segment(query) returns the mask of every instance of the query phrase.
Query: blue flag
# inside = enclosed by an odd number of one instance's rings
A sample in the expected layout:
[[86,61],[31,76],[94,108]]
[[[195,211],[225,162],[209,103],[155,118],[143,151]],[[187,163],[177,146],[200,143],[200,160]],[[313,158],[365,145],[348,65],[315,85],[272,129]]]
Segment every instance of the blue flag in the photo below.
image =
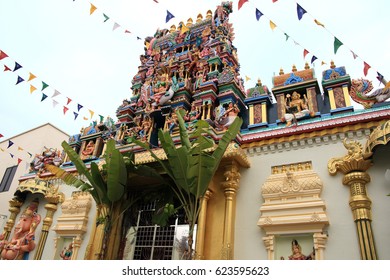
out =
[[79,114],[75,112],[73,112],[74,116],[74,120],[76,120]]
[[83,109],[83,105],[79,104],[77,106],[79,112],[82,107]]
[[15,66],[13,72],[21,68],[22,68],[22,66],[16,62],[15,61]]
[[166,23],[173,18],[174,18],[174,15],[167,10]]
[[14,143],[10,140],[8,141],[8,145],[7,149],[11,147]]
[[311,60],[311,64],[318,58],[314,55],[313,55]]
[[261,12],[256,8],[256,18],[258,22],[260,18],[262,15],[263,17],[263,13]]
[[24,81],[24,79],[19,76],[18,76],[17,80],[16,85]]
[[305,8],[304,10],[297,2],[297,11],[298,19],[301,20],[301,19],[306,12]]
[[45,100],[48,96],[46,94],[42,93],[42,95],[41,102]]

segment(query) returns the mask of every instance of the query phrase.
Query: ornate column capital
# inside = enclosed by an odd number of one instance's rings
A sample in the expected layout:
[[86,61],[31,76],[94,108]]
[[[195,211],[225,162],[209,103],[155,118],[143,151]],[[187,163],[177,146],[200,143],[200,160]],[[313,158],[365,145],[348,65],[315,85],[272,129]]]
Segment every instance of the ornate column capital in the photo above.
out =
[[222,187],[225,193],[225,196],[231,194],[235,194],[238,189],[239,185],[239,180],[241,176],[240,171],[239,173],[239,168],[238,164],[234,161],[232,161],[232,163],[225,166],[225,170],[223,174],[225,178],[224,182],[221,183],[221,187]]
[[353,171],[359,171],[364,172],[368,170],[372,165],[370,158],[372,154],[371,152],[364,152],[362,146],[359,142],[355,141],[349,141],[348,143],[346,137],[343,142],[344,146],[348,151],[348,154],[342,157],[338,158],[333,158],[328,161],[328,170],[331,175],[335,175],[339,171],[343,173],[343,174],[347,174]]

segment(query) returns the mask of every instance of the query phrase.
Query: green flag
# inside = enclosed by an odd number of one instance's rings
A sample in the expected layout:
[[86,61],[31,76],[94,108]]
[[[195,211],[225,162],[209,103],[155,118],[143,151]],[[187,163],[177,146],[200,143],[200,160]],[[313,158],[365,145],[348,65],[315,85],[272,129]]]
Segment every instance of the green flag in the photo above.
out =
[[338,48],[342,45],[344,44],[340,41],[340,40],[335,37],[334,38],[334,52],[336,55]]
[[49,86],[49,85],[42,81],[42,90],[40,91],[42,91]]
[[105,14],[103,13],[104,18],[105,18],[104,22],[105,22],[110,18]]

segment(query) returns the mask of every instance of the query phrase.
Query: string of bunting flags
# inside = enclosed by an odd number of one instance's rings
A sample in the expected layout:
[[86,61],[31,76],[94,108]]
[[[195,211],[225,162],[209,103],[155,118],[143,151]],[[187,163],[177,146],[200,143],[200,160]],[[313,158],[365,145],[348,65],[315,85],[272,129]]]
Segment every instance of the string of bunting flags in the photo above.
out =
[[[6,148],[5,149],[1,147],[0,146],[0,151],[4,153],[5,153],[7,149],[8,154],[11,158],[15,158],[16,153],[10,149],[12,148],[10,147],[15,147],[14,144],[16,143],[12,142],[14,141],[8,140],[8,143]],[[19,146],[18,147],[16,152],[20,151],[23,151],[28,154],[30,160],[32,158],[33,154],[25,150],[23,147]],[[22,158],[20,158],[24,156],[22,155],[19,157],[17,157],[17,165],[18,165],[24,160],[27,162],[29,162],[28,161]],[[0,138],[4,137],[1,133],[0,135]]]
[[[370,68],[371,70],[371,66],[358,55],[352,49],[348,47],[328,29],[326,28],[324,24],[317,19],[305,9],[296,1],[296,7],[297,17],[300,22],[305,14],[309,15],[317,26],[321,27],[329,33],[333,38],[333,44],[334,54],[336,55],[339,48],[343,45],[348,48],[352,55],[355,60],[358,58],[363,62],[363,73],[366,77]],[[270,27],[273,31],[276,27],[281,28],[276,25],[273,21],[264,15],[259,9],[255,7],[256,20],[259,21],[262,16],[266,17],[269,21]],[[308,54],[311,53],[307,48],[305,48],[295,40],[292,37],[294,44],[303,48],[303,54],[304,60]],[[385,84],[385,80],[383,75],[376,71],[377,79],[381,82]],[[249,2],[249,0],[238,0],[238,10],[240,10],[245,3]],[[319,58],[313,54],[311,60],[311,64]],[[286,42],[290,37],[285,31],[281,30],[286,37]],[[275,3],[279,0],[272,0],[273,3]],[[322,60],[321,65],[326,64]]]
[[[37,85],[38,77],[32,73],[28,71],[28,79],[21,74],[19,69],[23,68],[23,66],[8,56],[5,52],[0,49],[0,60],[6,59],[11,60],[10,63],[14,63],[14,68],[12,69],[8,65],[4,64],[4,72],[11,72],[17,76],[16,85],[25,82],[29,84],[30,94],[32,94],[36,91],[38,91]],[[61,103],[63,115],[67,115],[66,114],[70,108],[70,103],[75,104],[72,98],[65,96],[59,91],[57,89],[53,88],[47,83],[41,79],[41,87],[40,91],[42,95],[40,102],[45,101],[49,96],[49,90],[53,89],[51,97],[53,108],[56,108],[60,103],[57,99],[62,97],[65,98],[65,104]],[[92,120],[96,112],[90,109],[86,109],[84,105],[77,103],[77,109],[73,111],[73,120],[76,120],[82,112],[80,111],[85,108],[88,112],[87,115],[84,114],[83,120],[87,121]],[[101,123],[105,117],[103,115],[98,114]],[[33,81],[35,84],[34,86]]]

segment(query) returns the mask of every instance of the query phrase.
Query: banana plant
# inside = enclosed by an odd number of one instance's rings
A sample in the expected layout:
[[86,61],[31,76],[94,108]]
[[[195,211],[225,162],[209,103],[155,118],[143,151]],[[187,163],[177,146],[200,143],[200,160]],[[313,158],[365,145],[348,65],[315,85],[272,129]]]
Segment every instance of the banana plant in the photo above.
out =
[[131,139],[134,143],[149,151],[152,157],[159,163],[175,184],[171,187],[184,209],[189,228],[188,242],[189,248],[189,258],[193,258],[193,251],[192,247],[194,230],[199,214],[201,208],[200,199],[205,193],[220,163],[224,153],[230,143],[237,135],[242,124],[242,119],[237,117],[225,132],[217,145],[208,135],[209,124],[203,120],[199,120],[196,125],[196,129],[189,135],[183,118],[185,111],[180,109],[177,113],[180,134],[181,146],[176,146],[170,135],[169,131],[159,130],[158,135],[162,147],[167,157],[167,161],[161,160],[147,144],[135,139]]

